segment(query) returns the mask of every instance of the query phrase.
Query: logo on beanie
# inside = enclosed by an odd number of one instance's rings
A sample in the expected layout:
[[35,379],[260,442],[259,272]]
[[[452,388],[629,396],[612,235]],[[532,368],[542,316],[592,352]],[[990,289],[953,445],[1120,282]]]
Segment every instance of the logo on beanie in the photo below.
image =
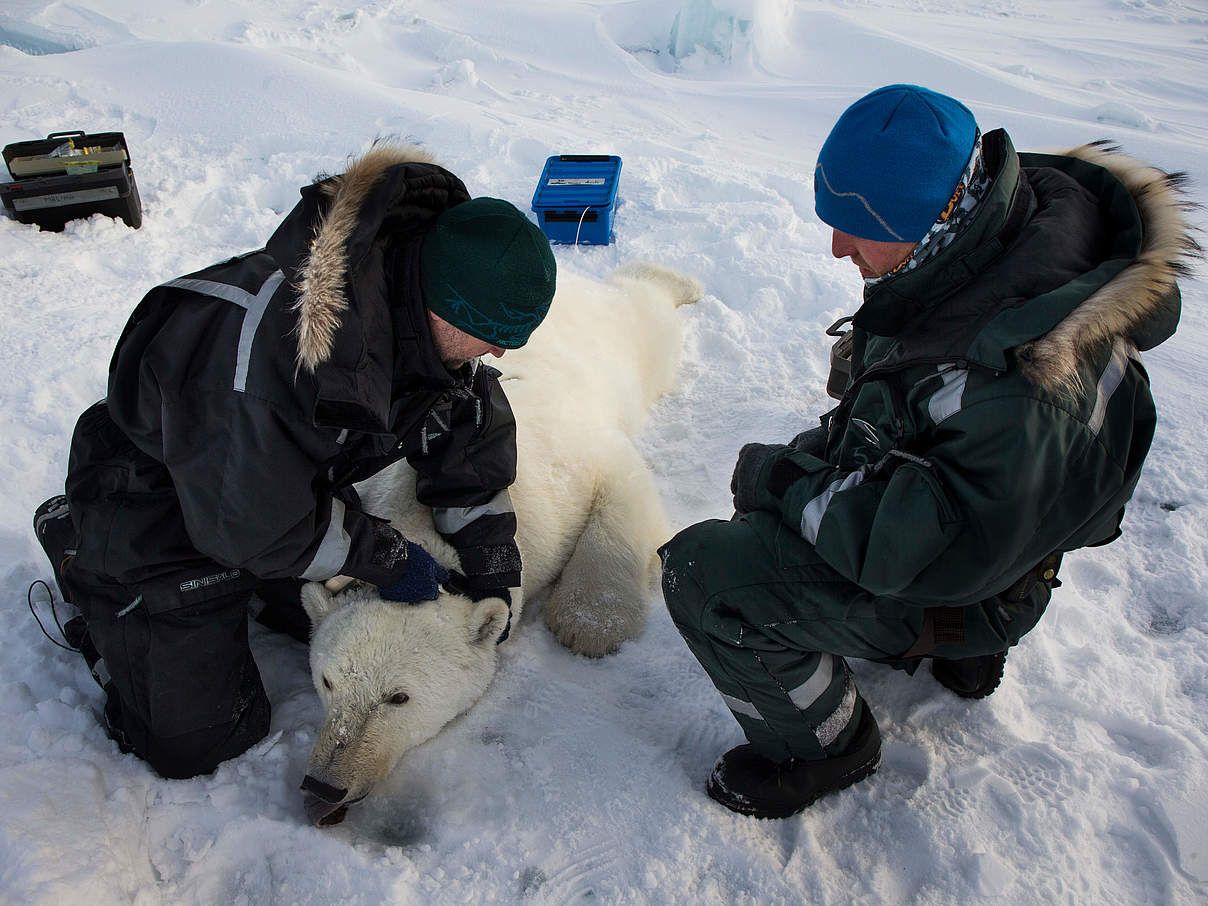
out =
[[450,284],[445,283],[450,295],[444,295],[443,304],[446,308],[441,316],[452,325],[486,342],[506,348],[515,348],[524,345],[535,326],[543,320],[550,306],[550,301],[537,305],[530,311],[521,311],[511,307],[500,301],[493,302],[489,313],[469,302]]
[[[867,198],[861,193],[854,191],[845,192],[838,190],[832,186],[827,176],[823,163],[818,162],[815,169],[816,177],[821,177],[822,187],[837,198],[855,198],[894,241],[904,241],[904,237],[894,230],[889,224],[873,207]],[[822,202],[816,199],[816,208],[822,206]],[[816,184],[816,196],[821,192]]]

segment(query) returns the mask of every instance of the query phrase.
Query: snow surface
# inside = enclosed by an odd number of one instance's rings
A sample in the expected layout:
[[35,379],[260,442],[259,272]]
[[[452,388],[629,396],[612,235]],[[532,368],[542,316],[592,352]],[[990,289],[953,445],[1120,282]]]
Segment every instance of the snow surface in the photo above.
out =
[[126,132],[146,212],[139,232],[98,216],[51,235],[0,217],[2,453],[7,470],[0,492],[3,660],[0,664],[0,901],[6,904],[857,903],[1167,904],[1208,902],[1208,465],[1203,375],[1208,371],[1208,291],[1201,277],[1185,281],[1182,331],[1146,358],[1162,417],[1155,445],[1117,544],[1069,556],[1049,616],[1011,655],[1002,689],[979,704],[954,698],[922,671],[912,678],[875,664],[852,664],[885,734],[879,774],[787,821],[761,822],[727,813],[702,793],[706,771],[742,734],[653,596],[648,632],[606,661],[578,659],[555,643],[532,611],[504,648],[499,676],[478,707],[403,761],[381,790],[332,831],[307,826],[297,790],[321,715],[301,644],[257,631],[255,647],[275,709],[270,737],[208,778],[165,782],[109,742],[95,721],[101,698],[79,657],[46,643],[26,610],[26,587],[49,570],[28,526],[34,506],[60,489],[77,414],[102,395],[110,352],[131,308],[149,286],[262,244],[305,183],[387,134],[422,141],[477,193],[506,197],[526,210],[544,159],[552,153],[617,153],[624,158],[613,246],[556,249],[559,267],[597,278],[632,259],[656,259],[701,277],[709,296],[686,312],[686,356],[679,388],[659,403],[642,443],[675,526],[729,514],[729,470],[742,442],[787,439],[826,407],[827,325],[859,304],[856,269],[829,256],[829,232],[813,217],[811,175],[818,148],[842,108],[886,82],[916,82],[962,97],[987,129],[1005,125],[1021,149],[1049,149],[1106,137],[1165,169],[1189,171],[1201,202],[1208,179],[1208,7],[1180,0],[973,0],[690,0],[384,0],[339,6],[330,0],[77,0],[5,0],[0,11],[0,144],[73,128]]

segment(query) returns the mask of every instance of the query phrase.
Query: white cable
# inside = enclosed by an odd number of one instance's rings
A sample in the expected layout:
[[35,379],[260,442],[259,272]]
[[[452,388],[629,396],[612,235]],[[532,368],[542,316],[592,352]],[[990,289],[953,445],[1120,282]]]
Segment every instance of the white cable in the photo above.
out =
[[585,207],[580,217],[576,231],[574,243],[577,247],[582,224],[589,209],[589,207]]

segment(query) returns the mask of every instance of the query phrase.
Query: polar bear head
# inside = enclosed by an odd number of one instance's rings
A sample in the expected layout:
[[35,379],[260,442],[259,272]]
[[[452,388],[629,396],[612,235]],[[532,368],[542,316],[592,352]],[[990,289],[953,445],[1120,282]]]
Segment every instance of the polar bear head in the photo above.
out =
[[304,585],[301,598],[313,625],[310,652],[312,678],[325,711],[325,721],[319,733],[302,786],[307,814],[319,827],[340,823],[350,805],[363,799],[407,751],[433,737],[443,726],[478,700],[496,673],[496,643],[508,622],[508,605],[497,597],[474,602],[463,596],[443,592],[438,600],[411,605],[383,600],[374,587],[356,586],[335,595],[319,582]]

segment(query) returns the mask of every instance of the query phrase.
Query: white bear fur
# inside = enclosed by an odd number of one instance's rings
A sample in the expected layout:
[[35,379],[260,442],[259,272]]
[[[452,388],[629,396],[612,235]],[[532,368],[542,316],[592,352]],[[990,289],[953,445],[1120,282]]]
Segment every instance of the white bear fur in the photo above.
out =
[[[577,653],[596,657],[610,653],[642,631],[657,563],[655,549],[669,534],[657,488],[633,441],[655,399],[674,385],[682,342],[677,306],[701,298],[699,282],[653,264],[622,268],[601,284],[561,272],[551,312],[523,349],[509,352],[495,364],[517,420],[518,475],[510,492],[518,523],[517,541],[523,559],[522,589],[513,589],[512,633],[518,629],[525,600],[548,589],[543,619],[561,643]],[[428,739],[479,699],[495,674],[498,638],[507,622],[507,606],[497,597],[476,603],[444,592],[438,601],[414,605],[382,601],[374,589],[357,586],[335,595],[318,582],[306,585],[302,600],[314,625],[310,653],[312,673],[326,716],[308,766],[308,776],[344,793],[344,805],[362,799],[406,751]],[[367,511],[387,517],[408,538],[420,543],[447,567],[457,566],[456,554],[435,531],[429,510],[414,501],[415,473],[403,462],[358,486]]]

